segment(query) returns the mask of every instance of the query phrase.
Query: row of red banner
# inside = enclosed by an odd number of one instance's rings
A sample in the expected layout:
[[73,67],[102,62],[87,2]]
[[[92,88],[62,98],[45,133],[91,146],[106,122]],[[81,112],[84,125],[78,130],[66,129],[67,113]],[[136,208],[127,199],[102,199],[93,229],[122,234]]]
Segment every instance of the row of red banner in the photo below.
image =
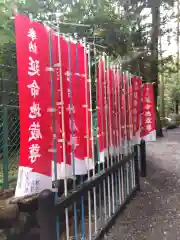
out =
[[[73,175],[80,175],[87,174],[88,170],[94,168],[95,164],[92,158],[94,154],[93,149],[93,134],[92,111],[90,101],[91,82],[89,80],[90,77],[88,73],[89,53],[84,45],[70,40],[58,35],[51,29],[22,15],[17,15],[15,19],[17,56],[19,87],[20,121],[20,156],[18,178],[16,190],[17,197],[39,192],[45,188],[52,188],[52,180],[57,179],[73,177]],[[146,84],[142,86],[141,78],[137,77],[122,76],[122,73],[117,69],[105,67],[105,62],[103,58],[99,63],[97,68],[97,107],[98,129],[98,138],[100,157],[102,163],[104,160],[104,156],[119,154],[128,152],[127,148],[129,143],[134,144],[139,142],[141,137],[147,140],[154,140],[155,126],[154,103],[152,84]],[[55,115],[55,126],[53,126],[53,115]],[[143,127],[143,132],[140,127],[141,123]],[[53,139],[55,139],[56,145],[53,144]],[[56,107],[52,107],[54,102]]]

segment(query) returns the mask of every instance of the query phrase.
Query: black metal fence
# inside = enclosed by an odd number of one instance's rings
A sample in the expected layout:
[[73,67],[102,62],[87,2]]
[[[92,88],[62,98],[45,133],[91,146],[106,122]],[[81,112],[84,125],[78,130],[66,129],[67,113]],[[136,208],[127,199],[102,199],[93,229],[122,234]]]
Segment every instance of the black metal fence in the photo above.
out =
[[[119,155],[112,157],[109,156],[110,161],[110,168],[107,164],[107,158],[105,164],[105,169],[101,166],[97,165],[96,175],[89,180],[83,179],[78,178],[71,181],[76,181],[77,188],[73,190],[71,189],[72,183],[69,181],[69,191],[67,196],[62,196],[56,200],[56,193],[49,190],[45,190],[40,193],[38,201],[38,220],[40,228],[40,240],[75,239],[101,239],[112,225],[114,220],[136,193],[137,190],[140,190],[140,177],[139,168],[142,164],[140,158],[143,153],[141,149],[142,146],[135,145],[129,152],[128,156]],[[62,188],[61,183],[58,189]],[[101,168],[100,173],[97,168]]]

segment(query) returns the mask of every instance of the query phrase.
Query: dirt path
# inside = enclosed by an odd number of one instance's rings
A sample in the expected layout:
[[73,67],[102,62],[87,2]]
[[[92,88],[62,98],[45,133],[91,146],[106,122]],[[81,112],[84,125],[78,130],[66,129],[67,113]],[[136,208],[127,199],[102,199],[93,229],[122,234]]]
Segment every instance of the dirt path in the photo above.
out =
[[114,226],[105,237],[105,239],[112,240],[139,240],[143,239],[152,240],[176,240],[180,239],[180,128],[165,132],[165,137],[161,139],[158,139],[156,143],[149,143],[147,146],[148,174],[147,179],[141,181],[141,191],[133,201],[129,204],[124,212],[117,220]]

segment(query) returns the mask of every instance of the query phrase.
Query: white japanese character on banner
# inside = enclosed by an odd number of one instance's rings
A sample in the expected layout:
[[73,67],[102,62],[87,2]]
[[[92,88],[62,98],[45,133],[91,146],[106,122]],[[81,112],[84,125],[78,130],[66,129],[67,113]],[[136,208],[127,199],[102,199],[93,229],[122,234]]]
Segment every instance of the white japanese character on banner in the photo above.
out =
[[137,81],[135,81],[134,87],[135,91],[138,91],[139,90],[139,86]]
[[136,100],[135,101],[134,99],[133,104],[135,108],[138,104],[138,101]]
[[28,32],[28,35],[27,35],[30,39],[31,37],[32,42],[33,41],[37,39],[36,31],[32,28],[30,28]]
[[136,123],[137,121],[137,116],[134,116],[133,119],[133,123]]
[[138,93],[136,92],[135,91],[133,95],[134,97],[134,98],[138,99]]
[[135,107],[133,110],[133,114],[136,115],[137,113],[137,109]]
[[151,117],[152,115],[150,111],[146,111],[145,114],[146,117]]
[[39,152],[40,152],[40,146],[37,144],[32,144],[29,148],[29,154],[30,154],[29,158],[31,162],[32,163],[34,163],[38,160],[36,159],[41,157],[41,156]]
[[71,93],[69,88],[68,91],[68,98],[70,98],[70,93]]
[[152,128],[151,124],[147,124],[146,127],[147,131],[151,131],[152,129]]
[[145,100],[146,103],[151,103],[151,99],[148,97],[146,97]]
[[150,89],[149,88],[148,86],[146,89],[147,94],[149,94]]
[[70,145],[74,147],[74,151],[77,147],[78,145],[79,147],[78,140],[77,136],[72,136],[72,135],[71,133],[70,140],[68,143],[68,145]]
[[144,110],[148,110],[152,107],[150,106],[152,105],[146,104],[144,108],[146,109]]
[[34,101],[33,104],[30,108],[30,112],[29,117],[32,119],[34,119],[38,117],[41,117],[41,111],[40,113],[41,109],[39,106],[39,104],[36,104]]
[[75,111],[74,105],[72,105],[72,108],[70,104],[68,104],[68,106],[67,110],[69,113],[70,115],[71,111],[74,115]]
[[58,106],[58,114],[61,115],[62,113],[62,107],[60,106]]
[[73,128],[73,131],[78,131],[78,128],[77,128],[74,118],[73,120],[69,119],[69,129],[72,130]]
[[33,53],[37,54],[37,47],[36,43],[33,43],[32,40],[29,44],[29,51]]
[[65,76],[69,77],[70,76],[72,75],[71,72],[67,71],[65,72]]
[[40,90],[39,86],[38,86],[36,81],[34,79],[32,83],[33,84],[28,85],[27,87],[31,89],[31,96],[35,98],[35,97],[39,95],[39,90]]
[[28,75],[31,76],[37,75],[40,76],[40,74],[39,61],[37,60],[33,60],[33,58],[31,57],[29,57],[29,68]]
[[148,124],[152,124],[152,119],[148,117],[145,119],[145,123]]
[[29,128],[31,136],[29,137],[29,141],[35,140],[42,139],[42,135],[40,129],[40,124],[38,123],[33,122]]

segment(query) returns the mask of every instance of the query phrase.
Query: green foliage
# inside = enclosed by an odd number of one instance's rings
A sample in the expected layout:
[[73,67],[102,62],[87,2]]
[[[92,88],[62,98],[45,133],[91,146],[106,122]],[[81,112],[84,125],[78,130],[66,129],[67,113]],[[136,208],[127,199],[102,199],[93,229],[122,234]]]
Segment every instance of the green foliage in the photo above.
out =
[[[81,27],[74,25],[70,25],[60,24],[60,32],[70,34],[77,33],[79,37],[86,37],[88,42],[94,42],[105,47],[107,54],[110,55],[111,59],[115,59],[120,56],[122,59],[127,58],[132,58],[136,53],[143,52],[142,58],[139,57],[126,66],[133,73],[141,74],[147,82],[151,80],[151,68],[152,60],[149,55],[148,51],[150,50],[149,35],[149,27],[152,27],[144,23],[147,16],[142,16],[141,13],[145,7],[152,7],[154,3],[157,6],[162,1],[154,0],[149,0],[147,5],[145,0],[131,0],[131,4],[127,1],[97,0],[96,4],[90,4],[90,0],[80,0],[75,3],[71,0],[33,0],[25,1],[25,5],[22,1],[16,1],[16,7],[11,0],[6,0],[6,4],[0,4],[0,19],[1,23],[0,32],[0,70],[1,78],[5,78],[9,80],[3,83],[3,87],[9,91],[15,93],[16,69],[16,60],[15,41],[13,21],[11,17],[13,12],[17,10],[21,13],[32,16],[33,18],[46,23],[53,27],[57,27],[57,15],[61,22],[83,24],[89,25],[89,27]],[[172,4],[173,0],[164,0],[167,4]],[[101,48],[98,48],[99,53],[105,50]],[[92,74],[94,70],[92,66]]]

